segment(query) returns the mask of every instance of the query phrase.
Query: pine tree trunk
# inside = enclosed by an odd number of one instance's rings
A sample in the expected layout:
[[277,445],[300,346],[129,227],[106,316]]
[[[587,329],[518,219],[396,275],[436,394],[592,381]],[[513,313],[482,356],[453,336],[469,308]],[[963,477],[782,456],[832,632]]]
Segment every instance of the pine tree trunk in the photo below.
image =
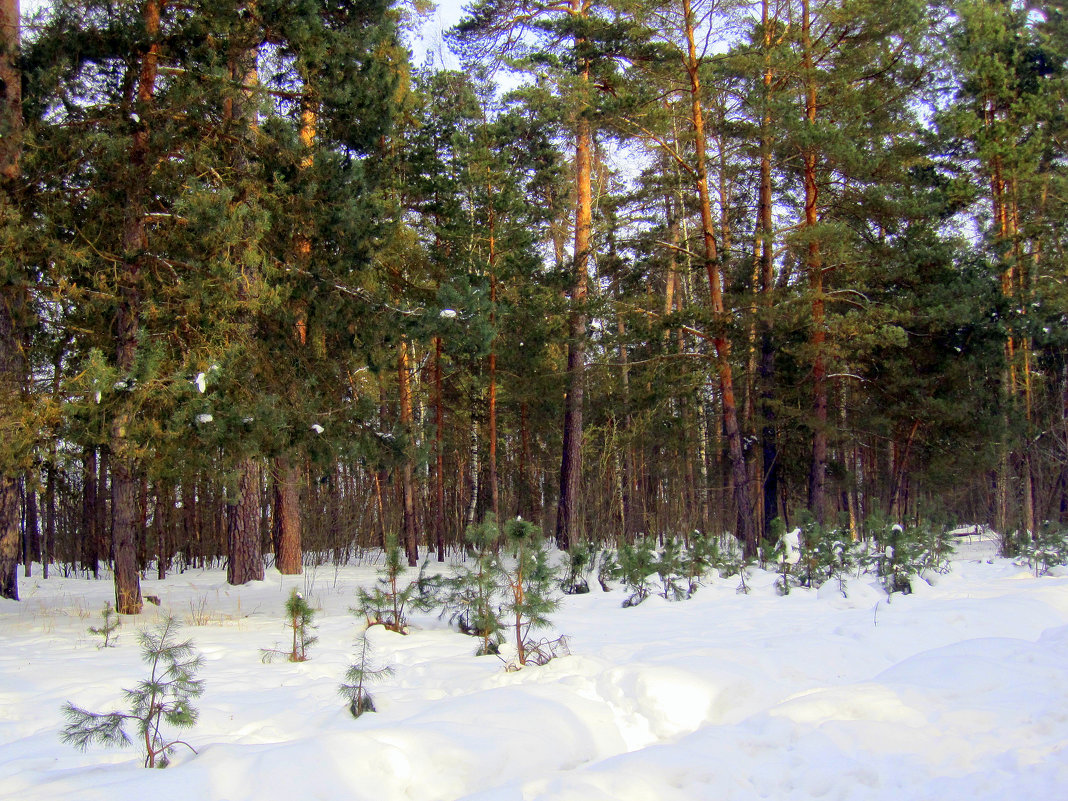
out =
[[241,585],[251,581],[263,581],[264,573],[260,527],[260,485],[258,464],[250,457],[246,457],[239,465],[238,496],[235,503],[227,508],[227,545],[228,559],[227,582],[232,585]]
[[[20,41],[18,0],[0,0],[0,109],[0,218],[12,213],[11,185],[19,176],[22,122],[21,78],[16,61]],[[0,406],[4,406],[4,415],[17,408],[15,401],[20,393],[23,369],[17,314],[22,288],[16,285],[0,289]],[[12,466],[0,472],[0,598],[18,600],[17,569],[19,550],[19,529],[18,476]]]
[[434,496],[433,504],[434,536],[437,552],[437,561],[445,562],[445,502],[444,479],[444,410],[442,368],[442,338],[436,337],[434,343],[434,375],[435,439]]
[[[489,448],[488,459],[491,505],[495,520],[501,525],[500,511],[497,456],[498,439],[497,434],[497,356],[495,342],[492,342],[488,358],[489,378],[488,403],[488,420]],[[493,215],[490,219],[490,293],[491,311],[490,325],[495,331],[497,291],[496,280],[493,270],[495,259],[495,246],[493,230]]]
[[274,518],[278,533],[275,556],[276,567],[282,575],[299,575],[302,571],[302,529],[299,504],[301,470],[287,454],[274,458],[273,463],[272,475],[274,486]]
[[[575,169],[576,195],[574,261],[570,295],[571,311],[568,334],[567,384],[560,477],[560,484],[555,531],[555,539],[559,549],[568,550],[574,538],[574,518],[581,487],[581,451],[583,432],[586,336],[586,303],[592,226],[592,134],[590,121],[582,108],[578,113],[576,133]],[[579,73],[584,88],[589,85],[590,65],[584,62]],[[572,0],[571,7],[574,14],[583,9],[582,0]],[[576,38],[575,49],[580,50],[586,41]]]
[[[828,405],[826,383],[825,343],[826,339],[822,256],[819,241],[813,231],[819,222],[818,210],[817,155],[814,146],[810,145],[803,151],[805,206],[804,226],[809,236],[805,260],[811,296],[812,328],[810,339],[812,354],[812,415],[813,441],[809,480],[808,506],[816,520],[822,524],[826,518],[827,418]],[[802,39],[805,92],[805,116],[813,129],[817,118],[817,96],[814,68],[809,0],[802,0]]]
[[724,426],[728,446],[731,480],[737,515],[737,537],[749,555],[756,554],[757,536],[734,391],[732,368],[730,361],[730,342],[723,330],[726,321],[708,182],[706,148],[699,73],[701,63],[696,52],[694,14],[689,0],[682,0],[688,48],[686,64],[690,82],[691,104],[691,119],[694,129],[696,152],[696,178],[703,230],[704,260],[710,288],[710,298],[715,327],[713,340],[722,396]]
[[760,346],[759,363],[762,469],[763,535],[766,540],[769,536],[770,524],[778,515],[779,476],[780,472],[774,405],[775,389],[775,347],[773,337],[772,310],[774,306],[773,220],[772,213],[772,158],[770,96],[773,78],[773,71],[770,63],[772,42],[768,0],[762,0],[762,22],[764,30],[765,65],[764,82],[764,107],[761,118],[760,175],[758,209],[760,293],[763,318],[760,323]]
[[41,560],[37,493],[36,489],[27,480],[24,493],[24,507],[25,521],[23,535],[23,555],[24,577],[30,578],[32,574],[32,562]]
[[[414,443],[407,441],[402,468],[403,544],[409,566],[414,567],[418,565],[418,551],[414,494],[413,467],[411,453]],[[406,340],[401,341],[398,359],[398,371],[400,414],[400,421],[405,438],[414,437],[409,365],[408,345]]]
[[[147,246],[144,216],[144,195],[152,167],[148,162],[148,113],[153,102],[158,69],[159,44],[155,40],[160,30],[160,0],[146,0],[142,10],[148,49],[142,54],[136,82],[135,108],[141,121],[133,136],[129,160],[138,178],[126,187],[125,210],[122,238],[124,252],[118,291],[118,307],[114,324],[117,372],[121,380],[128,380],[136,362],[141,299],[138,287],[141,268],[141,255]],[[138,488],[137,469],[127,443],[127,430],[134,412],[127,401],[122,401],[111,423],[109,448],[112,462],[112,527],[116,609],[120,614],[140,614],[142,603],[137,566]]]
[[53,443],[52,458],[46,468],[45,503],[45,520],[44,535],[42,545],[42,573],[44,579],[48,579],[50,566],[54,553],[56,529],[56,490],[55,446]]

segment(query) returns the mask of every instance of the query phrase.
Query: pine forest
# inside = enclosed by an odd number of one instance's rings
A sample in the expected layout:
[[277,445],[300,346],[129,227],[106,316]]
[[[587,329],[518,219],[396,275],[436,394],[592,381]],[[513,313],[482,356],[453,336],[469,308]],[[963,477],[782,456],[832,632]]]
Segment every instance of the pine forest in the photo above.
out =
[[[705,535],[733,539],[744,558],[765,560],[792,527],[818,525],[859,542],[886,524],[984,524],[1000,533],[1003,554],[1019,553],[1039,531],[1068,524],[1068,2],[1000,0],[474,0],[446,37],[453,68],[408,49],[428,9],[381,0],[53,0],[34,12],[1,0],[0,34],[0,597],[14,599],[30,573],[113,577],[115,612],[140,613],[143,577],[198,567],[220,567],[234,586],[396,545],[409,566],[472,548],[464,533],[498,520],[525,549],[533,531],[561,552]],[[523,577],[515,578],[514,629],[524,620]],[[352,704],[362,703],[365,668],[352,668]]]

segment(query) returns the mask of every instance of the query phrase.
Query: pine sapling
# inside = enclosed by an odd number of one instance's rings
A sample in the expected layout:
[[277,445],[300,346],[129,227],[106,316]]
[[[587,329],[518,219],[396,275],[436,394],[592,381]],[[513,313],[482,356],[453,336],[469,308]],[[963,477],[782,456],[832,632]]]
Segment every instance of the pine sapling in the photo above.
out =
[[625,543],[619,547],[617,554],[618,572],[620,579],[631,594],[621,603],[623,607],[632,607],[640,604],[647,598],[653,586],[648,577],[655,572],[656,556],[645,538],[632,544]]
[[556,582],[556,572],[550,563],[541,530],[536,524],[515,517],[506,524],[504,530],[507,545],[514,555],[512,569],[503,571],[503,578],[507,588],[504,610],[510,617],[515,639],[518,666],[523,666],[533,659],[538,665],[547,662],[554,653],[551,648],[541,649],[529,638],[530,631],[549,627],[551,623],[548,616],[558,608],[559,600],[550,596]]
[[366,712],[376,711],[372,696],[366,688],[369,684],[392,675],[394,671],[389,666],[375,667],[373,659],[373,650],[365,631],[356,638],[356,659],[346,672],[344,681],[338,688],[340,695],[348,701],[350,713],[356,718]]
[[415,581],[402,589],[399,585],[400,575],[405,568],[402,564],[402,551],[394,535],[387,539],[385,551],[385,566],[380,570],[376,586],[368,590],[360,587],[357,598],[357,607],[354,612],[365,616],[368,626],[379,624],[394,632],[405,634],[407,621],[406,611],[419,589]]
[[590,593],[589,582],[586,577],[592,568],[595,560],[595,554],[586,543],[579,542],[572,545],[570,550],[565,555],[565,576],[561,583],[561,588],[564,593],[569,595]]
[[655,563],[655,570],[660,580],[661,594],[666,600],[680,601],[688,598],[689,594],[686,588],[680,584],[683,571],[683,556],[679,544],[673,539],[668,539],[660,550]]
[[470,526],[465,532],[465,540],[473,555],[473,566],[462,569],[452,580],[453,594],[450,602],[454,610],[453,619],[464,633],[479,637],[481,641],[475,655],[497,654],[503,638],[502,634],[503,626],[497,604],[501,586],[499,559],[500,532],[495,517],[490,513],[482,523]]
[[88,632],[93,635],[98,636],[103,638],[103,642],[98,645],[98,648],[114,647],[117,636],[113,634],[121,626],[121,621],[112,604],[108,601],[102,611],[103,621],[103,625],[99,627],[89,627]]
[[702,580],[716,565],[721,560],[716,540],[695,529],[690,538],[690,544],[682,558],[682,568],[687,584],[687,592],[689,596],[693,595],[701,584]]
[[174,747],[181,745],[196,753],[195,748],[185,741],[163,735],[163,727],[188,728],[195,724],[198,713],[192,702],[203,693],[203,682],[194,678],[203,661],[190,641],[175,642],[178,624],[174,618],[167,618],[153,631],[141,631],[138,636],[143,661],[151,668],[149,678],[140,682],[132,689],[122,690],[130,708],[128,712],[92,713],[67,702],[62,711],[68,722],[61,735],[63,741],[83,750],[95,743],[108,747],[124,747],[134,743],[125,727],[129,724],[135,725],[137,739],[145,752],[144,767],[166,767]]
[[293,588],[285,605],[285,611],[287,619],[287,625],[292,631],[292,645],[289,651],[274,649],[261,649],[263,663],[269,663],[280,657],[284,657],[291,662],[303,662],[308,660],[307,650],[319,639],[311,633],[316,628],[312,623],[315,613],[302,594]]

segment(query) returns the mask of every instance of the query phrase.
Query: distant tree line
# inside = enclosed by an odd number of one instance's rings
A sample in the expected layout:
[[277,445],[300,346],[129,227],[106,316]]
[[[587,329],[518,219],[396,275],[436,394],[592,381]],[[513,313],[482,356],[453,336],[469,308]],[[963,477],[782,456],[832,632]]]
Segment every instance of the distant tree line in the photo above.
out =
[[[772,522],[807,518],[863,536],[868,518],[987,521],[1018,547],[1046,520],[1068,521],[1068,9],[1063,2],[868,0],[476,0],[450,37],[464,70],[413,69],[401,38],[414,10],[379,0],[60,1],[21,21],[17,0],[1,0],[0,33],[0,597],[17,598],[17,566],[114,577],[119,612],[140,612],[143,572],[223,564],[235,585],[325,559],[339,562],[397,536],[410,563],[463,546],[463,531],[487,518],[533,520],[565,550],[577,542],[628,543],[638,534],[732,533],[751,556],[771,538]],[[493,81],[501,68],[516,75],[505,93]]]

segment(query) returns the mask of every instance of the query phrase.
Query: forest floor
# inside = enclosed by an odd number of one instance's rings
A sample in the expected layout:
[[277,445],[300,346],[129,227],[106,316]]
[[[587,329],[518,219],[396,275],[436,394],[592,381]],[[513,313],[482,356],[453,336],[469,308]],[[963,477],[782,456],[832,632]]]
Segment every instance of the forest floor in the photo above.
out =
[[[379,711],[354,720],[337,692],[362,623],[350,613],[356,586],[374,582],[375,565],[309,568],[303,576],[283,577],[271,570],[266,581],[230,588],[222,571],[188,571],[142,585],[163,603],[123,622],[115,648],[100,649],[87,628],[101,624],[100,611],[113,594],[109,580],[20,578],[21,602],[0,601],[0,798],[24,801],[149,799],[427,801],[443,800],[668,801],[771,799],[994,801],[1062,798],[1068,783],[1068,572],[1037,577],[1025,566],[994,557],[993,542],[963,542],[948,574],[891,600],[866,577],[849,582],[847,599],[830,588],[776,594],[773,574],[754,570],[748,596],[737,593],[738,577],[715,579],[686,602],[650,598],[637,608],[621,609],[622,591],[567,597],[554,617],[555,633],[568,635],[572,655],[510,673],[496,656],[474,657],[475,642],[430,614],[415,615],[407,637],[375,627],[368,632],[380,662],[395,672],[372,688]],[[166,771],[145,771],[135,750],[76,750],[60,742],[64,701],[98,712],[122,707],[122,689],[145,677],[135,631],[169,612],[204,656],[199,723],[181,734],[199,753],[179,748]],[[294,586],[318,608],[318,641],[308,662],[262,664],[260,648],[287,647],[281,607]]]

